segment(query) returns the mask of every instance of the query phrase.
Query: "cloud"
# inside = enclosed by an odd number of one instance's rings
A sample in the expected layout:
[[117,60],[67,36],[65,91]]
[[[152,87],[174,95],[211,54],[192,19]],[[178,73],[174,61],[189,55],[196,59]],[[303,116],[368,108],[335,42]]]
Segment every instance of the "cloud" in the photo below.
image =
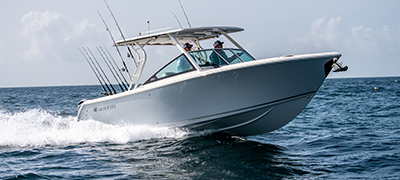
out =
[[308,36],[302,37],[297,37],[291,40],[292,44],[295,45],[295,51],[324,51],[334,49],[337,45],[341,43],[340,40],[344,38],[344,34],[343,29],[345,25],[342,21],[341,17],[332,18],[328,21],[326,21],[326,15],[322,17],[314,21],[314,22],[311,26],[311,31]]
[[55,13],[47,11],[43,12],[37,11],[32,11],[22,16],[20,22],[22,26],[22,31],[20,35],[21,38],[26,39],[29,43],[29,49],[25,50],[22,55],[21,55],[23,59],[31,60],[32,59],[40,59],[44,57],[43,53],[42,51],[47,47],[51,47],[53,43],[51,38],[50,38],[48,33],[41,33],[48,27],[53,23],[58,21],[61,15],[60,13]]
[[82,39],[89,38],[88,42],[97,43],[105,38],[99,38],[100,35],[105,34],[95,25],[90,23],[87,19],[75,22],[60,13],[47,11],[32,11],[23,15],[20,21],[22,28],[21,32],[19,34],[20,40],[24,42],[22,46],[23,51],[19,56],[21,61],[46,62],[67,60],[71,52],[76,52],[79,47],[87,45],[82,43]]
[[89,19],[84,19],[86,20],[83,20],[77,23],[74,23],[73,32],[73,34],[77,36],[82,37],[85,35],[85,31],[86,32],[91,28],[97,29],[97,25],[96,27],[95,25],[90,23],[88,20]]
[[43,12],[37,11],[32,11],[22,16],[21,22],[23,29],[23,36],[25,36],[33,33],[39,31],[48,26],[52,23],[57,21],[63,16],[59,13],[52,12],[48,11]]
[[387,55],[387,53],[393,53],[395,49],[400,49],[399,38],[399,34],[394,33],[388,25],[385,26],[378,30],[376,30],[371,27],[357,26],[349,28],[340,16],[328,19],[326,15],[316,20],[311,25],[311,32],[306,36],[293,38],[291,41],[294,51],[301,52],[309,52],[332,51],[339,51],[343,53],[352,54],[362,57],[369,56],[378,56]]

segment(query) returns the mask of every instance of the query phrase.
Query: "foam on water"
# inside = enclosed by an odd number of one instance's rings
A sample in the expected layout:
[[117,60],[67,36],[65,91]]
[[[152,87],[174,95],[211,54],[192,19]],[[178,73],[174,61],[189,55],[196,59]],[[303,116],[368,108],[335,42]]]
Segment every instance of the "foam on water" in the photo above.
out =
[[34,109],[24,112],[12,113],[8,113],[0,110],[0,146],[16,146],[20,147],[29,146],[62,145],[90,142],[101,142],[124,143],[155,138],[161,138],[165,137],[180,138],[189,134],[189,132],[181,129],[172,129],[165,127],[153,127],[145,125],[111,125],[92,120],[82,121],[78,122],[74,116],[64,117],[55,115],[50,112],[38,109]]

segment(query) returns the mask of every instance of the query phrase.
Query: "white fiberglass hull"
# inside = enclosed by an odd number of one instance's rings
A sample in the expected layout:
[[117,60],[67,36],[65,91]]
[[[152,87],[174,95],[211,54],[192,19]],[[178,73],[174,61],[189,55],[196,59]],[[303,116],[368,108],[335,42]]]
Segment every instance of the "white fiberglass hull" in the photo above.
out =
[[178,126],[201,129],[209,129],[217,131],[227,131],[240,135],[250,135],[266,133],[280,128],[296,117],[311,100],[331,70],[333,58],[339,58],[341,54],[333,52],[264,59],[241,63],[200,71],[190,72],[143,85],[137,89],[114,95],[86,101],[80,105],[78,112],[78,120],[91,119],[113,124],[119,123],[142,124],[177,127]]

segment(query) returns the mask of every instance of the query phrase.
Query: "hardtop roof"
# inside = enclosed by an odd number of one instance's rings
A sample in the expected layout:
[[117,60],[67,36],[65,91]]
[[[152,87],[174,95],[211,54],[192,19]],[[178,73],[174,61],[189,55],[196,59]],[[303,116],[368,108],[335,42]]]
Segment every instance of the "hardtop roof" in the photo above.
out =
[[217,26],[212,27],[202,27],[188,28],[173,30],[162,32],[146,35],[136,37],[124,40],[116,41],[114,45],[115,46],[137,45],[136,42],[142,45],[146,44],[147,45],[174,45],[173,41],[170,39],[169,34],[175,36],[179,43],[183,44],[187,42],[193,42],[195,39],[199,41],[220,37],[222,31],[228,34],[236,32],[244,31],[244,29],[239,27]]

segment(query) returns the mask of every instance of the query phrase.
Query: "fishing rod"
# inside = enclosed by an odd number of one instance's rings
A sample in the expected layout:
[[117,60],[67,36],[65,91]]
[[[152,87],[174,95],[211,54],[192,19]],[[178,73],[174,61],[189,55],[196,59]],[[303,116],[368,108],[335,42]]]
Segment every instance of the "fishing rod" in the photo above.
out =
[[96,72],[95,71],[87,58],[81,50],[80,48],[79,50],[82,54],[90,66],[96,77],[101,85],[104,92],[106,93],[106,92],[105,88],[103,84],[99,78]]
[[184,15],[186,18],[188,24],[191,29],[191,25],[185,11],[183,6],[181,2],[179,1],[181,0],[178,0],[183,11]]
[[[125,86],[125,85],[120,76],[119,75],[120,73],[121,75],[124,80],[126,84],[129,84],[125,78],[125,77],[122,73],[121,71],[117,71],[114,67],[107,55],[105,53],[103,49],[102,48],[101,46],[100,48],[103,52],[104,54],[110,62],[110,63],[116,72],[117,76],[121,79],[120,80],[124,86]],[[107,52],[115,66],[115,67],[119,67],[118,66],[110,53],[107,49],[108,48],[104,48]],[[128,90],[127,86],[126,89],[127,90]]]
[[122,70],[127,72],[128,76],[131,78],[129,71],[126,65],[125,61],[124,61],[120,51],[119,50],[118,46],[117,46],[113,37],[106,23],[100,13],[97,11],[103,22],[106,28],[106,30],[109,34],[116,48],[119,55],[124,66],[124,70],[123,68]]
[[96,47],[97,50],[106,64],[112,74],[119,86],[122,92],[126,90],[121,86],[121,85],[114,73],[106,60],[98,47]]
[[177,21],[180,26],[181,29],[183,29],[183,28],[179,20],[175,14],[176,13],[172,12],[175,17]]
[[111,90],[105,81],[103,77],[102,77],[100,72],[92,59],[87,51],[84,47],[82,47],[85,52],[87,55],[87,56],[92,63],[98,74],[102,80],[108,91],[107,94],[104,95],[112,94],[112,91]]
[[112,85],[112,84],[103,70],[95,57],[89,48],[87,47],[88,50],[99,67],[102,72],[104,76],[107,80],[109,84],[113,90],[116,95],[117,93],[113,86]]
[[[109,11],[113,18],[115,23],[116,23],[116,27],[117,26],[122,37],[125,42],[126,40],[119,25],[118,24],[116,19],[111,10],[111,9],[106,1],[107,0],[104,0],[105,3]],[[130,47],[129,49],[129,45],[126,46],[130,55],[130,58],[131,56],[135,64],[136,68],[138,68],[138,65],[132,53]],[[148,22],[149,24],[149,21]]]

